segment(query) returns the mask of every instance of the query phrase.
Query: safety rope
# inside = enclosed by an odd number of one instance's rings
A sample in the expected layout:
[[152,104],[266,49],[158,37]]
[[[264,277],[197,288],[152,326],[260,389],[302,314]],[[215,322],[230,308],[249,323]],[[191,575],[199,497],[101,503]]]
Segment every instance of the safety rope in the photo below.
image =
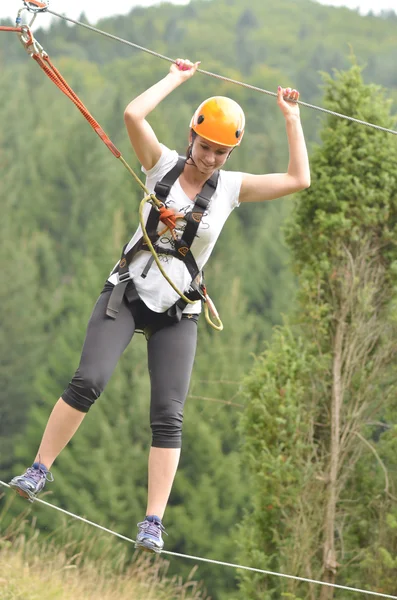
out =
[[[140,204],[139,217],[143,236],[162,275],[178,295],[188,304],[195,304],[198,300],[191,300],[181,291],[168,276],[160,262],[156,251],[147,233],[143,211],[145,204],[149,202],[161,213],[159,218],[166,226],[162,233],[169,229],[173,238],[177,216],[167,209],[147,188],[123,157],[120,152],[100,126],[83,103],[51,61],[48,55],[34,37],[29,24],[16,27],[0,26],[0,31],[17,32],[25,49],[49,78],[76,106],[91,126],[115,157],[119,159],[145,193],[146,194]],[[212,301],[204,288],[204,311],[206,320],[211,327],[218,331],[223,331],[223,326],[218,313]],[[44,11],[44,3],[33,1],[41,6],[36,10]],[[21,20],[20,15],[23,9],[19,11],[17,20]],[[209,311],[212,313],[214,320],[212,320]],[[33,4],[32,0],[29,5]]]
[[[90,30],[94,32],[142,51],[169,62],[173,63],[176,61],[171,58],[159,53],[104,31],[92,26],[70,18],[48,9],[47,12],[57,17]],[[395,135],[397,135],[397,131],[390,129],[349,116],[299,100],[296,104],[315,110],[362,125]],[[265,94],[270,96],[277,97],[277,93],[269,91],[253,85],[208,71],[198,68],[197,72],[213,77],[222,81],[238,85],[247,89]]]
[[[169,551],[162,550],[161,554],[182,558],[190,560],[208,563],[231,568],[245,570],[251,572],[282,578],[293,580],[301,582],[325,586],[337,589],[375,596],[383,598],[387,598],[393,600],[397,600],[397,596],[345,586],[302,577],[285,574],[257,568],[211,559],[190,555]],[[45,501],[37,497],[34,502],[38,502],[46,506],[54,509],[62,513],[75,519],[97,528],[103,531],[135,545],[135,541],[121,534],[96,523]],[[0,480],[0,484],[6,488],[11,488],[8,484]]]
[[22,28],[20,27],[1,26],[0,26],[0,31],[11,32],[23,33],[22,32]]

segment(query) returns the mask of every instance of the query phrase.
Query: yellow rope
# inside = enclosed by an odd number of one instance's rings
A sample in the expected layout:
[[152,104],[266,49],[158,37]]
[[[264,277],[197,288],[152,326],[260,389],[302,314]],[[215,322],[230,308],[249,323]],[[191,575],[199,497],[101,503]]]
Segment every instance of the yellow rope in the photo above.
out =
[[[118,158],[123,164],[138,184],[143,190],[147,196],[151,195],[148,189],[125,160],[121,154]],[[163,204],[156,198],[156,197],[153,193],[153,195],[152,199],[158,208]]]
[[[212,302],[209,298],[209,296],[207,296],[207,302],[204,303],[204,312],[207,323],[216,330],[218,331],[222,331],[224,327],[222,322],[217,311],[216,311],[215,307]],[[217,323],[213,322],[210,317],[209,312],[209,307],[208,300],[210,301],[212,305],[212,309],[211,311],[217,322]]]

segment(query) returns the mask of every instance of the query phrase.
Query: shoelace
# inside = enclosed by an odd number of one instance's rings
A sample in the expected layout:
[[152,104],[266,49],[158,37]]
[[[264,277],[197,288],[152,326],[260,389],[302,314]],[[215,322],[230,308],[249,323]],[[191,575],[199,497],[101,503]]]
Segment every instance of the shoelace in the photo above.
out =
[[160,537],[161,536],[161,532],[166,534],[164,535],[168,535],[165,530],[164,525],[163,527],[162,523],[144,520],[144,521],[137,524],[138,527],[142,529],[147,533],[156,537]]
[[51,482],[55,481],[54,480],[52,473],[49,471],[44,471],[43,469],[39,468],[29,467],[27,470],[25,475],[31,479],[37,484],[44,475],[46,481]]

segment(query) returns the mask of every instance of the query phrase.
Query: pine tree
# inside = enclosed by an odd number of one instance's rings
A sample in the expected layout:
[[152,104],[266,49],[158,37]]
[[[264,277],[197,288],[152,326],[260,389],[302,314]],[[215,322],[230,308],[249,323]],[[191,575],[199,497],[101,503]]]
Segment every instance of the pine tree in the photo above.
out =
[[[394,381],[388,371],[396,353],[395,315],[397,196],[396,160],[397,148],[394,140],[377,131],[330,117],[322,133],[323,143],[312,156],[312,187],[302,194],[287,235],[299,281],[298,308],[290,322],[275,332],[272,343],[259,361],[247,382],[248,407],[242,423],[246,443],[244,451],[251,468],[256,489],[252,512],[246,514],[242,527],[246,531],[253,520],[256,524],[253,532],[242,538],[242,557],[259,566],[279,572],[317,579],[328,583],[351,584],[392,593],[393,541],[385,548],[386,530],[391,534],[395,525],[392,498],[397,482],[391,470],[396,468],[390,451],[395,443],[395,432],[387,425],[396,408]],[[326,76],[326,102],[331,109],[391,128],[390,105],[379,88],[363,84],[360,68],[353,66],[349,71],[337,73],[334,80]],[[328,600],[334,597],[334,588],[287,582],[257,576],[241,578],[244,597],[269,599],[285,594],[292,598],[316,598]],[[371,554],[383,559],[377,570],[370,560]],[[387,525],[379,526],[379,519],[388,514]],[[363,489],[370,505],[361,502]],[[359,548],[363,546],[369,549],[360,556]],[[390,470],[385,467],[383,453]]]
[[30,408],[36,397],[33,387],[37,369],[43,356],[42,330],[46,323],[47,315],[43,311],[42,295],[37,283],[37,263],[35,259],[45,245],[45,236],[38,235],[31,237],[24,228],[18,228],[15,223],[11,223],[10,215],[4,214],[0,227],[0,235],[2,242],[2,251],[0,257],[0,264],[3,281],[0,293],[0,318],[2,324],[0,338],[0,383],[0,468],[2,472],[8,473],[13,462],[15,437],[22,432],[26,424]]

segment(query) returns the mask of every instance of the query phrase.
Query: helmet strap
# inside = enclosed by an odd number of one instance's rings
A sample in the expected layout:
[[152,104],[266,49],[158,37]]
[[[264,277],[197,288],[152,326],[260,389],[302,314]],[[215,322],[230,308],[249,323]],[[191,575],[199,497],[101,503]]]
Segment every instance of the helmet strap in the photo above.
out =
[[196,166],[197,166],[192,156],[192,150],[194,142],[197,136],[197,133],[192,129],[191,128],[191,133],[190,142],[187,151],[187,157],[186,164],[190,164],[188,163],[189,159],[193,165]]

